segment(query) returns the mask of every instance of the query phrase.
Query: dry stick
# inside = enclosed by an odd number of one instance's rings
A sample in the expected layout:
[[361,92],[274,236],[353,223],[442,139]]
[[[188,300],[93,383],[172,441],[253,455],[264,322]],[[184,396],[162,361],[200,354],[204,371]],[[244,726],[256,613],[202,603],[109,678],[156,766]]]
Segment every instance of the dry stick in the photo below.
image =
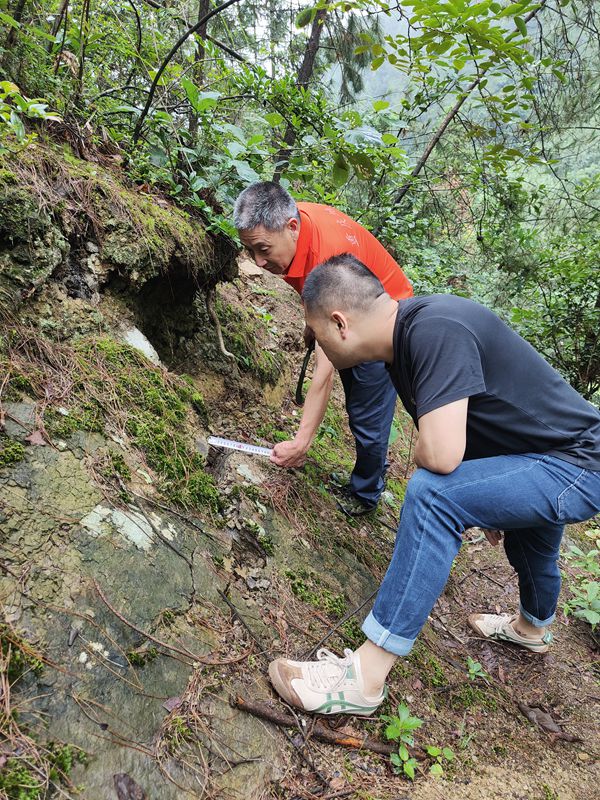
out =
[[[383,743],[366,737],[362,739],[351,735],[340,735],[319,721],[316,721],[312,729],[312,736],[318,740],[326,743],[359,750],[366,749],[379,754],[388,755],[397,751],[397,745]],[[281,727],[288,728],[295,727],[296,723],[293,717],[273,709],[266,704],[257,702],[238,695],[231,699],[232,706],[237,708]]]
[[[411,173],[409,178],[399,191],[394,200],[395,205],[400,203],[412,186],[414,181],[425,165],[429,157],[450,124],[456,116],[464,103],[473,91],[479,85],[491,67],[488,67],[481,71],[476,79],[472,81],[459,98],[455,104],[446,115],[440,126],[428,144],[424,152]],[[531,21],[546,4],[548,0],[540,0],[539,5],[523,19],[525,23]]]

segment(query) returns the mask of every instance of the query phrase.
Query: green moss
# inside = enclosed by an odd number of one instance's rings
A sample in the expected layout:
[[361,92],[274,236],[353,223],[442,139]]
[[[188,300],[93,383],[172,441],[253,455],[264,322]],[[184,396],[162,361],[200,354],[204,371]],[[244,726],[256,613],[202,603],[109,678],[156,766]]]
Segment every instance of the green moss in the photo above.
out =
[[289,578],[291,591],[296,597],[318,609],[337,617],[342,617],[347,610],[347,602],[343,595],[335,593],[323,586],[321,580],[315,573],[302,569],[297,573],[287,570],[284,575]]
[[406,492],[407,480],[403,480],[390,477],[386,479],[386,488],[393,494],[398,506],[401,506],[404,501],[405,494]]
[[427,649],[422,642],[418,641],[408,658],[409,663],[425,686],[430,687],[434,687],[447,686],[448,680],[445,671],[439,662]]
[[25,454],[25,447],[19,442],[14,441],[2,434],[0,434],[0,468],[14,464],[22,460]]
[[268,331],[265,321],[252,315],[247,312],[224,303],[217,297],[217,309],[219,317],[223,325],[223,336],[226,347],[236,358],[238,364],[242,370],[253,373],[262,385],[276,384],[280,377],[283,365],[283,356],[279,353],[275,353],[264,348],[263,343],[267,335]]
[[128,661],[132,666],[141,667],[157,658],[160,652],[154,647],[151,647],[141,652],[134,650],[127,652],[126,656]]
[[10,800],[41,800],[45,795],[45,785],[30,765],[22,759],[10,757],[5,763],[0,774],[0,788],[2,795]]
[[476,686],[471,683],[467,683],[454,692],[449,696],[448,703],[450,707],[456,710],[470,709],[477,706],[495,711],[498,706],[496,698],[490,694],[489,688],[483,689]]
[[6,625],[0,625],[0,648],[4,659],[8,659],[8,663],[7,676],[11,684],[15,683],[25,672],[32,671],[36,674],[40,674],[43,668],[43,662],[35,653],[31,645],[30,645],[10,628]]

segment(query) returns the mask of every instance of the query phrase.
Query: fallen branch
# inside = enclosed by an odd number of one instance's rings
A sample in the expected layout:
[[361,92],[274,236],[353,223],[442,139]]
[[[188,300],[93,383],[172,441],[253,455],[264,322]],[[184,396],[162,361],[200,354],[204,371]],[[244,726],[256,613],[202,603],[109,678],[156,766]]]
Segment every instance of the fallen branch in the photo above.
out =
[[[397,745],[385,743],[366,737],[362,739],[354,736],[341,734],[330,729],[320,721],[316,721],[311,732],[313,738],[326,743],[358,750],[365,749],[383,755],[389,755],[397,751]],[[298,725],[292,716],[276,710],[266,704],[244,698],[238,695],[230,700],[232,706],[284,728],[294,728]]]

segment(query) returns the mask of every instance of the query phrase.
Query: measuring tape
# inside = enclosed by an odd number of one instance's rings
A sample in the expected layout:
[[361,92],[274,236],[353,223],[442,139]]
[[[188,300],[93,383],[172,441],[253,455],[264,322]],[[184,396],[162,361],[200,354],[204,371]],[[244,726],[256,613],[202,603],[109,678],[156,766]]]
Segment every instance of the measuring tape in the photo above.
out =
[[236,450],[255,455],[270,457],[272,449],[249,444],[219,437],[210,436],[207,441],[209,445],[216,447],[231,449]]

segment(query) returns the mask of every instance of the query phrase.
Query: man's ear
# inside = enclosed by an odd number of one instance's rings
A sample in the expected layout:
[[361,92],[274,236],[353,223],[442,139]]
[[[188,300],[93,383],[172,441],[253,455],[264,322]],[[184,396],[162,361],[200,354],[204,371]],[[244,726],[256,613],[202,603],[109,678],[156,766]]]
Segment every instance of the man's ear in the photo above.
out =
[[330,318],[337,328],[341,336],[341,338],[346,339],[348,332],[348,322],[346,316],[342,312],[336,311],[332,311]]
[[299,235],[300,227],[300,223],[298,219],[292,216],[287,223],[287,227],[291,232],[293,237],[295,238]]

